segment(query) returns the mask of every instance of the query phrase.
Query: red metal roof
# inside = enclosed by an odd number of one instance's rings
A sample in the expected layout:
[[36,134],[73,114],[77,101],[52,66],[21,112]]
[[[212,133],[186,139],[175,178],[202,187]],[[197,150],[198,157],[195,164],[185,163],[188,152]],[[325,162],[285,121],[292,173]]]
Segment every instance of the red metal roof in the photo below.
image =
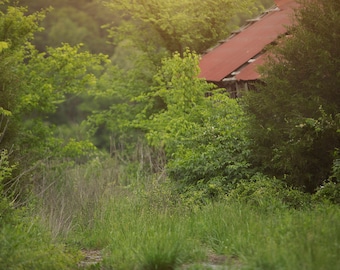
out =
[[281,35],[287,33],[286,26],[293,24],[291,16],[293,12],[293,8],[297,6],[296,2],[292,0],[277,0],[276,4],[279,9],[277,9],[270,11],[254,23],[244,29],[239,33],[227,40],[222,44],[206,54],[202,56],[199,64],[201,71],[199,75],[200,78],[204,78],[209,81],[220,81],[242,66],[246,65],[235,78],[239,80],[253,80],[259,78],[259,75],[256,70],[256,65],[263,63],[264,57],[259,57],[253,62],[247,65],[248,61],[262,52],[265,46],[273,42]]
[[257,67],[265,62],[265,58],[267,57],[267,54],[263,54],[261,55],[255,59],[255,61],[250,63],[240,70],[240,72],[235,76],[237,80],[246,81],[256,80],[260,78],[260,75],[257,70]]

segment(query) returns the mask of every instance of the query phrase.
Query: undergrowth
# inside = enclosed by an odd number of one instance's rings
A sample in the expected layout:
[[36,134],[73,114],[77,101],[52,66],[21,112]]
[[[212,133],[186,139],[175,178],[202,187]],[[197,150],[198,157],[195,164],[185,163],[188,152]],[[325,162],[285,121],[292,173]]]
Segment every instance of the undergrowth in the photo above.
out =
[[74,250],[68,249],[61,243],[54,242],[48,229],[43,224],[37,214],[32,211],[32,204],[28,204],[24,207],[15,206],[9,195],[5,193],[3,182],[4,179],[11,177],[12,171],[15,167],[10,165],[8,161],[8,151],[1,151],[0,154],[0,244],[0,269],[12,270],[31,269],[53,270],[66,269],[74,269],[78,259],[78,253]]
[[296,190],[292,190],[280,184],[279,180],[258,176],[250,182],[242,182],[227,196],[221,194],[213,200],[192,200],[188,197],[177,193],[173,182],[168,181],[163,171],[147,174],[141,163],[129,164],[129,167],[119,166],[114,159],[98,159],[86,164],[58,166],[50,163],[40,179],[42,184],[38,190],[33,209],[22,211],[13,208],[8,200],[1,200],[2,214],[11,213],[6,217],[2,215],[0,259],[0,269],[76,269],[81,258],[75,250],[90,250],[101,251],[103,260],[89,268],[98,269],[208,269],[219,263],[233,269],[337,269],[340,243],[340,210],[338,205],[309,196]]
[[101,250],[103,255],[102,269],[208,269],[216,263],[211,257],[218,256],[224,258],[218,263],[225,265],[232,269],[337,269],[340,238],[340,210],[338,205],[313,201],[311,196],[279,185],[278,180],[259,177],[247,186],[243,182],[228,196],[221,196],[216,200],[199,204],[173,192],[173,184],[162,178],[149,175],[145,177],[143,182],[136,183],[132,182],[128,185],[113,184],[108,186],[94,212],[91,226],[77,227],[68,234],[66,241],[88,249]]

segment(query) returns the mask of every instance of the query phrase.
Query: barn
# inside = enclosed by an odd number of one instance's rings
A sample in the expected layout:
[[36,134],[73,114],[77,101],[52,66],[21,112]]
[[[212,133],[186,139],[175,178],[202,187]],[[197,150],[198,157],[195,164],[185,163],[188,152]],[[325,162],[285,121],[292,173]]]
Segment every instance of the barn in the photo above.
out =
[[288,34],[287,27],[292,25],[294,9],[298,6],[297,2],[292,0],[275,0],[275,5],[255,18],[247,21],[246,24],[236,31],[232,32],[230,36],[226,39],[221,41],[218,45],[210,49],[202,56],[199,64],[200,68],[200,72],[199,77],[215,84],[219,87],[227,89],[232,97],[240,97],[243,90],[255,89],[255,82],[260,81],[261,77],[258,71],[257,67],[265,62],[267,54],[266,49],[268,45],[273,44],[281,37]]

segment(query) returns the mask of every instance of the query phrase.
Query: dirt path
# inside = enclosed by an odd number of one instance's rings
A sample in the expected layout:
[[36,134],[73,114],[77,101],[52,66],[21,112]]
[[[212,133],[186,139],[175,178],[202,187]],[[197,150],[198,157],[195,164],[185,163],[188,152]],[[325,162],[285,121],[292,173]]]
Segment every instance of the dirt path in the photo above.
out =
[[101,263],[102,259],[101,251],[99,250],[81,250],[81,251],[84,256],[84,257],[80,263],[78,264],[79,268],[84,269],[88,267],[96,265],[100,263]]
[[[229,258],[223,255],[209,254],[207,262],[197,264],[202,267],[204,268],[201,269],[209,269],[224,270],[230,268],[225,265],[225,261],[233,262],[233,265],[237,266],[239,261],[235,258]],[[84,256],[82,260],[77,266],[81,269],[95,269],[89,267],[94,267],[97,265],[99,266],[103,259],[100,250],[81,250],[81,251],[83,255]],[[186,270],[187,269],[191,269],[194,265],[198,266],[195,264],[189,264],[187,265],[183,265],[180,269]]]

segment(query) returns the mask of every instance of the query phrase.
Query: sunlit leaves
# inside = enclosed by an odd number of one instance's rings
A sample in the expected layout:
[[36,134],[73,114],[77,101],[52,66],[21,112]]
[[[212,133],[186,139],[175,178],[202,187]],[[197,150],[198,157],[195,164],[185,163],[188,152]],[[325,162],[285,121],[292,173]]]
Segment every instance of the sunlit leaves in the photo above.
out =
[[106,57],[100,55],[96,57],[87,52],[79,52],[79,46],[73,47],[66,44],[58,48],[47,48],[47,53],[38,53],[34,51],[28,57],[27,64],[21,65],[19,69],[22,82],[26,83],[23,89],[23,94],[20,102],[17,106],[19,111],[27,111],[36,110],[42,112],[54,112],[58,104],[65,101],[65,94],[69,93],[76,94],[88,91],[96,86],[96,79],[94,73],[103,68],[101,64],[106,61]]
[[[220,39],[225,38],[234,26],[232,23],[232,17],[239,13],[252,10],[254,6],[254,1],[250,0],[237,1],[233,0],[203,1],[185,0],[179,1],[157,0],[135,1],[121,0],[115,1],[106,0],[107,5],[113,10],[119,10],[122,16],[132,28],[127,28],[125,24],[112,29],[111,35],[115,37],[123,36],[133,37],[142,47],[144,43],[150,43],[154,42],[153,46],[162,46],[171,52],[184,52],[186,47],[201,52],[213,45]],[[120,33],[126,33],[122,36]],[[133,34],[130,30],[135,31]]]
[[215,86],[197,78],[199,57],[193,52],[185,51],[183,58],[176,52],[172,57],[166,58],[162,61],[162,66],[154,78],[155,85],[152,92],[145,96],[141,96],[141,100],[151,100],[149,106],[153,107],[151,102],[161,98],[165,104],[164,110],[156,111],[151,116],[140,114],[138,125],[147,130],[146,135],[150,144],[156,147],[164,147],[168,158],[167,171],[171,179],[189,184],[196,184],[200,181],[207,182],[214,179],[220,184],[224,185],[243,178],[248,167],[246,160],[248,153],[248,140],[246,134],[247,127],[245,114],[235,99],[231,99],[224,93],[220,93],[216,88],[210,96],[206,96]]
[[15,47],[20,46],[24,42],[32,39],[35,32],[43,29],[37,24],[45,17],[45,12],[39,12],[26,16],[24,14],[27,10],[23,7],[15,7],[9,6],[4,8],[6,12],[0,12],[0,41],[7,42],[10,46]]
[[81,51],[81,45],[72,47],[66,43],[57,48],[47,48],[45,53],[39,53],[31,43],[34,33],[40,29],[39,22],[45,16],[44,11],[25,16],[25,8],[14,6],[6,6],[0,14],[0,40],[1,44],[0,61],[0,81],[1,85],[0,114],[2,114],[1,137],[1,148],[9,148],[13,149],[12,159],[21,159],[21,164],[24,168],[26,162],[28,166],[37,159],[47,154],[52,155],[59,151],[60,142],[53,137],[52,128],[47,118],[71,95],[76,96],[96,89],[97,75],[103,70],[103,64],[109,60],[103,55],[93,55],[85,51]]
[[[185,129],[184,127],[189,124],[185,119],[186,115],[191,113],[194,108],[206,102],[205,93],[210,91],[213,86],[198,78],[197,79],[198,69],[198,62],[199,58],[196,54],[186,51],[183,58],[176,52],[172,57],[166,58],[162,61],[162,66],[154,77],[154,86],[150,92],[140,96],[137,100],[149,102],[146,107],[143,113],[139,115],[142,120],[143,116],[146,120],[145,125],[151,124],[149,137],[151,144],[159,144],[151,141],[158,140],[157,137],[165,136],[174,127],[168,126],[176,122],[184,126],[179,129],[177,126],[175,133]],[[165,105],[160,111],[156,111],[150,115],[148,114],[158,100],[162,100]],[[148,120],[149,116],[152,120],[150,123]],[[151,132],[154,136],[150,136]],[[182,119],[182,122],[177,120]]]

